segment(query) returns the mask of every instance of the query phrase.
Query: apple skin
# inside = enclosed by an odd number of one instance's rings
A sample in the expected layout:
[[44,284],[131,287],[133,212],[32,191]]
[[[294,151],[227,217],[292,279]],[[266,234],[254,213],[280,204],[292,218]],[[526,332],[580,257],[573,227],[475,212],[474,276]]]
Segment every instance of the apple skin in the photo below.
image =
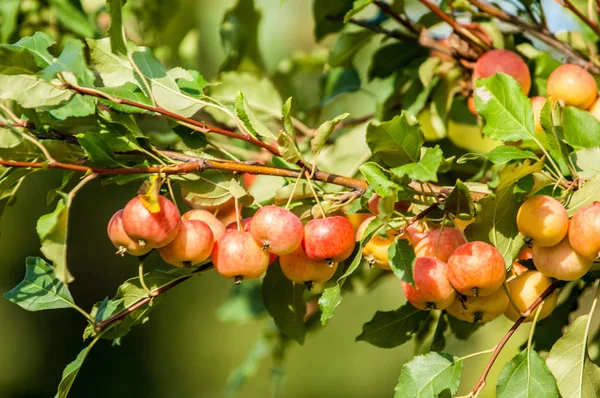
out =
[[[241,227],[244,232],[251,232],[251,226],[252,218],[254,217],[248,217],[240,220]],[[234,230],[238,231],[237,221],[233,221],[226,226],[226,231]],[[277,255],[271,252],[267,252],[269,255],[269,265],[273,264],[276,260],[278,257]]]
[[568,237],[565,237],[561,242],[554,246],[550,247],[545,247],[538,244],[534,241],[532,247],[532,256],[534,264],[538,271],[546,276],[566,281],[573,281],[581,278],[588,272],[592,265],[592,261],[585,258],[576,252],[569,243]]
[[386,270],[391,270],[388,254],[389,247],[393,244],[398,235],[397,231],[391,229],[386,232],[386,237],[375,234],[365,245],[362,250],[363,258],[371,265]]
[[355,236],[353,227],[345,217],[338,216],[310,220],[304,227],[304,249],[307,256],[311,259],[317,261],[326,261],[331,264],[343,261],[351,255],[354,249],[355,243]]
[[[375,194],[368,200],[368,208],[373,214],[378,215],[379,213],[378,205],[381,198],[379,195]],[[394,204],[394,210],[402,212],[407,212],[412,204],[410,201],[401,200]]]
[[162,196],[158,196],[158,202],[160,207],[160,211],[156,213],[151,213],[147,210],[138,196],[130,200],[123,210],[122,218],[124,230],[131,239],[137,242],[143,242],[142,246],[146,246],[152,248],[159,248],[165,246],[174,238],[178,231],[181,220],[179,212],[175,204]]
[[123,255],[125,253],[134,256],[141,256],[150,252],[152,248],[147,246],[141,247],[124,232],[122,219],[123,209],[116,212],[111,218],[108,224],[107,231],[109,238],[115,247],[118,249],[117,254]]
[[205,222],[210,228],[213,234],[214,240],[217,241],[225,234],[226,230],[225,225],[211,213],[209,211],[200,209],[194,209],[187,212],[182,215],[182,220],[199,220]]
[[488,51],[478,58],[473,69],[473,86],[475,86],[475,80],[482,78],[486,78],[501,72],[512,76],[519,84],[524,94],[527,95],[531,87],[531,78],[529,69],[523,59],[518,55],[512,51],[500,49]]
[[452,254],[448,260],[448,277],[450,282],[456,291],[466,296],[485,296],[493,294],[504,282],[506,275],[504,259],[501,253],[493,246],[484,242],[474,241],[465,244],[457,248]]
[[540,96],[535,96],[530,98],[532,106],[534,117],[534,124],[535,132],[540,133],[544,133],[544,130],[541,124],[541,112],[547,100],[547,98]]
[[210,226],[205,222],[198,220],[182,220],[177,234],[173,240],[167,245],[157,250],[164,261],[176,267],[183,268],[189,267],[202,262],[209,258],[212,252],[214,244],[214,237]]
[[478,297],[458,295],[456,299],[451,306],[446,309],[447,313],[458,319],[472,323],[483,323],[494,319],[504,314],[509,304],[509,299],[504,290],[501,288],[496,290],[493,294],[486,296],[476,296]]
[[214,266],[218,273],[227,278],[238,281],[258,278],[265,272],[269,264],[269,255],[263,250],[250,233],[242,231],[233,230],[229,230],[215,243],[212,256]]
[[288,254],[294,252],[300,245],[304,236],[304,227],[301,221],[295,214],[288,210],[274,205],[270,205],[260,208],[254,215],[251,222],[250,231],[253,237],[268,251],[278,255]]
[[559,201],[550,196],[544,195],[535,195],[528,198],[520,207],[518,211],[516,220],[519,231],[525,236],[531,237],[538,245],[548,247],[558,244],[566,236],[569,226],[569,219],[565,209]]
[[431,231],[426,235],[414,246],[415,254],[418,257],[428,257],[435,258],[443,262],[447,262],[450,256],[456,248],[466,243],[466,241],[462,234],[458,229],[451,227],[443,227]]
[[568,234],[570,244],[575,251],[583,257],[588,260],[594,261],[598,256],[600,251],[600,201],[579,209],[575,213],[572,217],[570,222]]
[[[514,322],[518,320],[523,312],[525,312],[542,293],[552,284],[552,280],[537,271],[528,271],[507,282],[511,297],[515,305],[519,308],[520,312],[517,312],[513,305],[509,305],[505,312],[505,316],[509,319]],[[544,304],[537,320],[542,320],[551,314],[555,307],[558,299],[558,292],[556,289],[549,297],[545,299]],[[538,306],[528,317],[525,318],[524,322],[532,322],[539,308]]]
[[596,81],[592,75],[586,70],[578,65],[570,64],[563,64],[554,70],[547,79],[547,93],[551,99],[563,101],[566,105],[586,109],[590,108],[596,99],[598,89]]
[[413,272],[414,286],[404,281],[401,282],[403,292],[408,301],[415,307],[422,310],[431,310],[435,309],[442,310],[448,308],[454,301],[456,297],[456,292],[449,282],[447,275],[447,267],[446,263],[432,258],[422,257],[418,257],[413,266]]
[[304,283],[308,285],[323,283],[330,279],[335,273],[337,269],[337,264],[330,265],[324,261],[315,261],[308,258],[300,245],[294,252],[280,256],[280,262],[281,270],[287,278],[296,283]]

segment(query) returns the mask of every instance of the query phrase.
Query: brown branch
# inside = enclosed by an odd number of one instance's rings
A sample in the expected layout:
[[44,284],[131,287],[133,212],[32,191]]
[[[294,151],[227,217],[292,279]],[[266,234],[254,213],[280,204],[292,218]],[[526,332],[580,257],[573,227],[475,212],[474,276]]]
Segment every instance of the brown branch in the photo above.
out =
[[596,23],[591,20],[586,16],[569,0],[560,0],[559,4],[568,9],[572,12],[583,22],[587,25],[595,32],[598,37],[600,37],[600,30]]
[[417,35],[419,35],[420,31],[408,18],[394,11],[390,6],[390,5],[382,1],[376,0],[373,3],[382,10],[389,16],[395,20],[407,29]]
[[493,365],[503,348],[518,328],[524,321],[535,309],[539,304],[553,293],[557,287],[558,283],[556,280],[546,289],[540,295],[529,307],[514,324],[505,335],[498,344],[477,383],[470,394],[476,396],[485,386],[487,377]]

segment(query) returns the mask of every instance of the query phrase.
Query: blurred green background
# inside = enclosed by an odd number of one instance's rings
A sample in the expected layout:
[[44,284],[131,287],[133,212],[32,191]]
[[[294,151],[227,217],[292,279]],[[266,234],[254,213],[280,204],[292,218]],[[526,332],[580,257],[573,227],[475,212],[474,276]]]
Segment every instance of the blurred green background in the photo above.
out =
[[[241,324],[219,322],[215,314],[217,307],[228,297],[233,285],[212,272],[188,281],[168,293],[165,300],[152,314],[149,323],[135,328],[123,339],[121,347],[112,347],[109,341],[99,342],[86,361],[71,391],[72,397],[218,397],[223,395],[228,375],[242,362],[267,324],[267,319]],[[293,343],[283,366],[282,397],[366,397],[391,396],[403,363],[414,354],[415,346],[410,344],[388,350],[353,341],[376,310],[393,310],[404,302],[398,279],[390,275],[369,295],[348,294],[326,328],[308,336],[303,347]],[[85,345],[81,336],[86,322],[77,312],[66,310],[29,313],[5,300],[0,300],[0,397],[54,397],[64,366],[73,360]],[[69,287],[77,303],[88,311],[95,302],[114,294],[120,282],[137,274],[135,259],[117,257],[105,231],[110,216],[132,196],[136,187],[101,186],[99,182],[91,182],[79,193],[74,203],[70,227],[69,266],[76,279]],[[224,55],[220,45],[219,28],[225,10],[234,4],[233,0],[210,1],[206,0],[143,1],[129,0],[128,6],[152,15],[149,37],[161,58],[173,66],[179,65],[200,70],[208,79],[214,78]],[[15,204],[7,208],[0,221],[0,293],[8,291],[23,279],[25,257],[41,255],[35,227],[38,218],[54,209],[46,204],[46,191],[60,185],[61,174],[43,170],[26,179]],[[279,0],[256,0],[263,16],[259,32],[260,46],[267,70],[273,71],[283,59],[299,51],[310,52],[327,45],[330,39],[319,45],[314,42],[311,9],[312,1],[288,0],[283,8],[278,7]],[[501,319],[484,326],[467,343],[449,339],[445,351],[459,356],[493,347],[510,326],[508,321]],[[245,397],[269,396],[271,388],[272,361],[267,357],[254,377],[241,388],[238,395]],[[494,396],[494,381],[504,362],[516,354],[529,329],[524,326],[511,340],[493,369],[483,396]],[[471,389],[488,359],[487,355],[467,360],[459,393],[466,393]],[[83,1],[84,10],[92,15],[105,3],[100,0]],[[148,261],[148,268],[164,266],[154,253]]]

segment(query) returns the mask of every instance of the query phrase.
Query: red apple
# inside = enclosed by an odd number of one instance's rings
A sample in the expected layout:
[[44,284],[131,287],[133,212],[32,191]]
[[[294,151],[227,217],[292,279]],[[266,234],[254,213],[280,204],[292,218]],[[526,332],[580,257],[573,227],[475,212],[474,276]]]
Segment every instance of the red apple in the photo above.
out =
[[165,246],[174,238],[178,231],[180,223],[180,214],[175,204],[162,196],[158,196],[158,202],[161,210],[156,213],[151,213],[144,205],[139,196],[130,200],[124,208],[122,216],[124,230],[129,237],[135,241],[142,247],[159,248]]
[[274,205],[261,207],[254,215],[251,222],[250,232],[257,241],[262,244],[262,248],[278,255],[288,254],[294,252],[301,244],[304,234],[304,228],[302,222],[295,214],[288,210]]
[[355,245],[354,229],[348,220],[341,216],[335,216],[319,219],[314,219],[308,222],[305,226],[304,232],[305,236],[304,243],[304,249],[307,256],[311,259],[317,261],[326,261],[331,264],[343,261],[349,257],[352,253]]
[[212,257],[215,268],[219,273],[229,279],[233,279],[238,283],[245,279],[254,279],[260,277],[267,269],[269,262],[269,255],[263,250],[250,233],[242,231],[232,230],[228,230],[225,234],[214,246]]
[[109,238],[115,247],[118,249],[117,254],[123,255],[125,253],[135,256],[141,256],[151,251],[153,249],[147,246],[141,247],[124,232],[122,219],[123,209],[121,209],[112,216],[107,227],[107,231]]
[[199,220],[182,220],[178,233],[172,241],[167,245],[158,249],[160,256],[168,263],[177,267],[190,267],[196,264],[200,263],[209,258],[213,249],[214,241],[213,233],[208,224]]

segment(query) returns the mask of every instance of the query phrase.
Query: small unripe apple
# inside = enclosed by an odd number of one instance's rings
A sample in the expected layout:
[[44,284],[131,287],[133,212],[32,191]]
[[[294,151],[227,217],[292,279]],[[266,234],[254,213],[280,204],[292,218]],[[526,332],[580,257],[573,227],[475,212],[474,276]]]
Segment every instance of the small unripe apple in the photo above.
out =
[[598,257],[600,250],[600,201],[579,209],[575,213],[571,219],[568,234],[570,243],[573,249],[584,258],[593,261]]
[[501,253],[493,246],[484,242],[474,241],[465,244],[457,248],[452,254],[448,260],[448,277],[450,282],[457,292],[467,296],[485,296],[493,294],[504,282],[506,275],[504,259]]
[[472,323],[483,323],[495,319],[505,312],[509,304],[509,300],[503,288],[496,290],[493,294],[486,296],[477,296],[477,297],[458,295],[455,301],[446,310],[449,314],[461,320]]
[[213,263],[218,273],[230,279],[234,279],[238,283],[243,280],[259,278],[266,270],[269,263],[269,256],[248,232],[233,230],[228,230],[223,237],[215,243],[212,255]]
[[435,258],[443,262],[447,262],[450,256],[456,248],[466,243],[466,241],[462,234],[458,229],[451,227],[443,227],[431,231],[426,235],[414,246],[415,254],[418,257],[428,257]]
[[572,249],[567,236],[561,242],[554,246],[550,247],[545,247],[538,244],[534,241],[532,247],[532,256],[535,267],[539,271],[546,276],[555,278],[559,280],[571,281],[579,279],[588,272],[592,265],[592,261],[585,258]]
[[485,52],[476,62],[473,71],[473,84],[475,87],[475,81],[480,78],[486,78],[500,72],[512,76],[519,84],[524,94],[528,95],[531,85],[531,79],[530,72],[526,64],[520,56],[513,52],[508,50],[497,49]]
[[516,220],[519,231],[524,235],[532,238],[538,245],[547,247],[556,245],[566,236],[569,225],[569,219],[566,210],[559,201],[550,196],[544,195],[535,195],[527,199],[520,207],[518,211]]
[[288,254],[296,250],[301,244],[304,234],[304,227],[301,221],[295,214],[288,210],[274,205],[270,205],[260,208],[254,215],[251,222],[251,234],[262,245],[263,249],[279,255]]
[[545,132],[541,124],[541,112],[547,100],[545,97],[539,96],[535,96],[530,99],[532,106],[534,118],[534,124],[535,132],[541,133]]
[[156,213],[151,213],[144,205],[139,196],[130,200],[125,207],[122,215],[123,227],[128,236],[135,241],[142,247],[159,248],[165,246],[174,238],[178,231],[180,223],[180,214],[175,204],[162,196],[158,196],[158,202],[161,209]]
[[294,252],[280,256],[280,262],[281,270],[287,278],[296,283],[304,283],[310,288],[314,284],[324,283],[333,276],[337,268],[337,264],[330,265],[324,261],[315,261],[308,258],[300,245]]
[[422,310],[430,310],[435,309],[442,310],[448,308],[454,301],[456,297],[456,292],[448,280],[446,263],[432,258],[424,257],[418,257],[415,261],[413,267],[413,272],[414,286],[402,280],[402,286],[403,292],[408,301],[415,307]]
[[372,266],[387,270],[392,270],[389,262],[388,251],[390,247],[394,242],[398,232],[391,229],[386,232],[386,236],[384,237],[377,234],[373,235],[371,239],[366,243],[362,250],[363,258]]
[[309,221],[304,228],[304,247],[306,255],[313,260],[318,261],[326,261],[331,264],[343,261],[351,255],[354,249],[355,243],[354,229],[348,220],[341,216],[333,216]]
[[578,65],[568,64],[564,64],[555,69],[550,75],[547,81],[547,94],[554,100],[562,100],[567,105],[574,106],[583,109],[588,109],[593,103],[597,96],[598,87],[595,79],[588,71]]
[[223,223],[218,219],[214,215],[208,211],[200,209],[194,209],[187,212],[182,215],[182,220],[199,220],[205,222],[210,228],[212,232],[215,241],[219,240],[225,233],[226,229]]
[[141,256],[149,252],[153,249],[147,246],[141,247],[124,232],[122,220],[123,209],[121,209],[112,216],[108,224],[107,231],[109,238],[115,247],[118,249],[117,254],[123,255],[125,253],[135,256]]
[[[512,304],[506,308],[505,316],[513,322],[520,318],[521,313],[525,312],[542,293],[552,284],[552,280],[537,271],[527,271],[508,282],[508,286],[512,300],[519,310],[518,313]],[[541,320],[550,315],[556,305],[558,297],[558,292],[556,289],[550,296],[545,299],[544,304],[537,320]],[[530,322],[534,320],[535,315],[539,309],[538,306],[530,315],[525,318],[524,322]]]
[[212,231],[207,223],[199,220],[182,220],[177,234],[173,240],[165,246],[158,249],[159,254],[163,259],[167,263],[180,268],[189,267],[202,262],[210,257],[214,244],[214,237]]
[[[378,215],[379,213],[378,205],[381,198],[378,194],[374,194],[368,201],[368,205],[369,209],[373,214]],[[411,205],[410,201],[402,200],[394,203],[394,210],[402,212],[407,212]]]

